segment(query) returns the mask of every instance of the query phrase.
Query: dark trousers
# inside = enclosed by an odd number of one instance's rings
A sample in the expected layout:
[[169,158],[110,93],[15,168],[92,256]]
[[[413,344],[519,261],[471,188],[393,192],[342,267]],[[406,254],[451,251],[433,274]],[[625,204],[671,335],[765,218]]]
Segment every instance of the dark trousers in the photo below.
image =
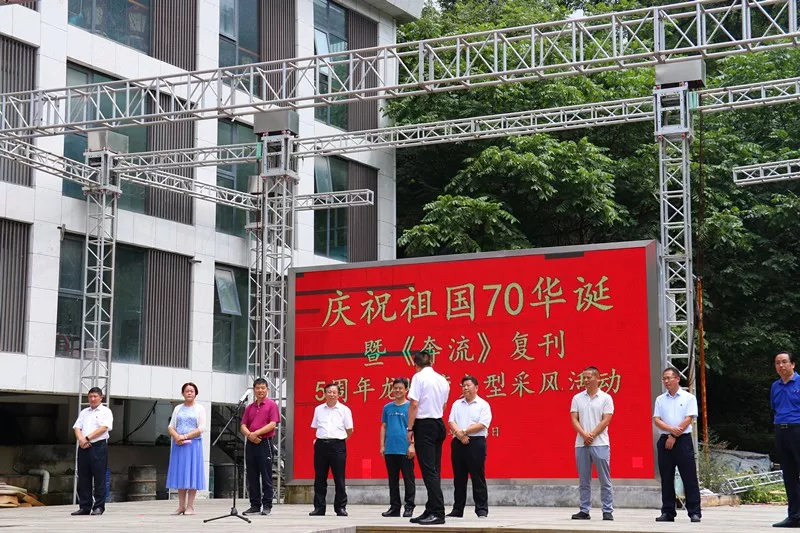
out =
[[106,484],[105,479],[108,461],[108,452],[107,441],[103,440],[92,444],[88,449],[79,448],[77,460],[78,478],[77,492],[80,509],[84,510],[99,509],[104,511],[106,499]]
[[390,497],[390,509],[399,511],[401,507],[401,503],[399,487],[399,478],[401,471],[403,475],[405,499],[405,508],[411,510],[415,508],[415,488],[414,461],[403,454],[384,454],[387,471]]
[[272,509],[273,494],[272,455],[272,445],[270,439],[262,439],[261,443],[257,444],[247,441],[245,449],[245,457],[247,476],[247,484],[251,508],[252,506],[257,508],[262,506],[267,509]]
[[676,497],[674,483],[674,474],[676,465],[683,483],[685,495],[685,506],[689,516],[696,515],[701,516],[700,496],[693,443],[691,434],[684,434],[676,439],[672,449],[668,450],[664,447],[668,436],[662,435],[657,442],[658,460],[662,491],[662,513],[674,517],[676,516]]
[[445,513],[443,495],[441,487],[441,464],[442,448],[446,433],[444,424],[442,419],[416,419],[414,426],[414,436],[416,452],[428,497],[425,513],[443,518]]
[[488,514],[488,493],[485,475],[485,465],[487,450],[485,437],[470,437],[468,445],[463,444],[457,439],[451,439],[451,457],[454,479],[454,500],[453,511],[457,513],[463,513],[466,504],[467,486],[468,476],[472,481],[473,497],[475,504],[475,513],[481,515]]
[[327,481],[329,469],[333,476],[335,488],[334,509],[337,511],[346,509],[347,499],[345,481],[346,453],[346,444],[344,440],[331,440],[317,439],[314,445],[314,467],[315,471],[314,494],[314,509],[324,511],[326,507]]
[[800,520],[800,425],[795,424],[791,425],[775,425],[775,436],[776,448],[783,474],[783,479],[788,501],[788,517],[793,519]]

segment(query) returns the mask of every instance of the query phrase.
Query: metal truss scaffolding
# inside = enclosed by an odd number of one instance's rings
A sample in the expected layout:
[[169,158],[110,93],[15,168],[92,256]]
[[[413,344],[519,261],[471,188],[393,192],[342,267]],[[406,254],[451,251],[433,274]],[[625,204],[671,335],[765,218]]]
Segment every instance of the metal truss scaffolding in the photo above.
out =
[[156,122],[240,116],[273,109],[277,105],[300,108],[466,89],[474,87],[657,65],[700,57],[713,58],[797,45],[798,37],[797,0],[700,0],[536,24],[306,57],[154,77],[0,95],[0,133],[30,136],[51,135],[97,127],[124,127]]
[[690,146],[692,138],[692,117],[689,106],[690,92],[686,83],[674,88],[657,88],[654,92],[654,103],[656,111],[655,133],[659,148],[659,189],[661,241],[662,312],[662,351],[667,363],[680,371],[689,381],[690,387],[694,386],[694,326],[694,305],[692,271],[692,236],[690,180]]
[[263,156],[260,175],[251,178],[251,192],[259,192],[260,211],[249,213],[248,227],[250,238],[251,258],[249,277],[251,310],[250,321],[248,366],[252,376],[266,379],[281,412],[281,422],[276,429],[276,494],[280,502],[283,479],[283,455],[285,440],[287,390],[286,361],[287,341],[285,327],[288,310],[287,277],[294,260],[293,225],[295,214],[295,188],[299,180],[293,151],[294,139],[290,132],[277,135],[264,135],[261,140]]
[[787,160],[735,167],[733,170],[733,179],[735,184],[741,186],[774,182],[800,179],[800,159]]

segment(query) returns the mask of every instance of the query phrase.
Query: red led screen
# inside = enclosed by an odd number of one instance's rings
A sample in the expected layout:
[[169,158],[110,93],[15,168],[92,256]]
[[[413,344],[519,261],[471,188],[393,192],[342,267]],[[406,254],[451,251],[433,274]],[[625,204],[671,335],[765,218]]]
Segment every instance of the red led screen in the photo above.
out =
[[[466,259],[416,263],[404,262],[293,271],[293,422],[292,479],[313,480],[313,430],[309,427],[315,406],[323,402],[323,384],[334,380],[344,386],[343,402],[353,411],[355,432],[348,442],[347,479],[385,479],[385,468],[378,446],[381,411],[388,401],[392,378],[414,374],[408,351],[428,348],[436,354],[434,368],[451,381],[450,403],[460,396],[460,378],[469,373],[480,380],[479,394],[491,404],[493,415],[488,441],[487,478],[575,478],[574,440],[569,413],[571,397],[581,390],[580,372],[590,364],[601,370],[601,387],[614,397],[616,411],[610,427],[613,478],[654,479],[651,378],[651,349],[657,329],[653,327],[656,293],[654,279],[655,243],[638,243],[629,247],[546,254],[531,251],[521,255],[491,256],[473,255]],[[443,475],[451,478],[449,437],[443,451]]]

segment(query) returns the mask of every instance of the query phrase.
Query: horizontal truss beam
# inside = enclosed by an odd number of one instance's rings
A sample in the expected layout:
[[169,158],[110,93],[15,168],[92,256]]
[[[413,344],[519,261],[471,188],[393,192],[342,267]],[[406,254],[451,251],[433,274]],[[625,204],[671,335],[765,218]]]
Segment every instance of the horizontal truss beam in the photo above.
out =
[[140,79],[4,94],[0,95],[0,134],[33,136],[52,135],[98,127],[111,128],[185,120],[240,116],[273,109],[275,105],[302,108],[374,99],[384,99],[555,77],[649,66],[700,57],[711,58],[798,45],[799,40],[797,0],[700,0],[605,14],[328,54]]
[[800,159],[788,160],[764,163],[744,166],[734,167],[733,172],[733,179],[735,184],[741,186],[800,179]]
[[[129,169],[124,160],[116,158],[116,171],[120,179],[150,187],[182,193],[197,199],[233,207],[247,211],[258,211],[260,198],[255,195],[197,181],[193,179],[158,170]],[[88,165],[49,152],[15,138],[0,138],[0,157],[18,162],[34,169],[77,183],[86,188],[94,190],[97,186],[98,170]],[[355,206],[374,205],[374,194],[372,190],[359,189],[343,191],[295,196],[295,209],[299,211]]]

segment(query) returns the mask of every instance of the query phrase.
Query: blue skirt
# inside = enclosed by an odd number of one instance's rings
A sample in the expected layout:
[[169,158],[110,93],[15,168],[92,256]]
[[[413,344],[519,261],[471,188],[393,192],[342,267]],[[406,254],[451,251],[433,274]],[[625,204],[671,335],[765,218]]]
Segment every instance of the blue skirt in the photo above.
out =
[[206,479],[203,459],[202,438],[191,439],[191,443],[179,446],[172,440],[171,451],[166,483],[167,489],[185,489],[206,490]]

